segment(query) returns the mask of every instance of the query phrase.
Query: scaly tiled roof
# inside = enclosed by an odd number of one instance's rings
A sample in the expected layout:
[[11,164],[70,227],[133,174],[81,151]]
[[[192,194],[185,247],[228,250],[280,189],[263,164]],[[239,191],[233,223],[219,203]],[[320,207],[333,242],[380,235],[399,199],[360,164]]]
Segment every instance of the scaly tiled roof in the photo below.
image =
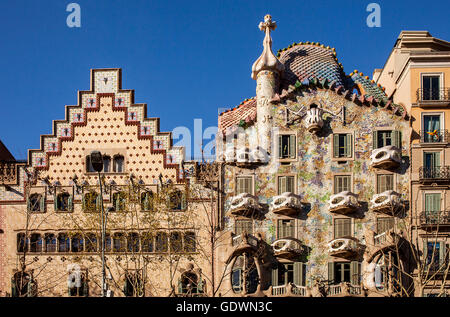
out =
[[337,86],[344,85],[345,78],[342,67],[337,60],[334,48],[326,47],[322,44],[305,42],[307,43],[294,43],[289,47],[278,52],[279,59],[285,66],[285,70],[281,84],[281,89],[286,89],[290,85],[294,85],[298,81],[302,82],[306,80],[311,80],[315,78],[320,80],[327,79],[331,82],[335,81]]
[[226,134],[232,133],[233,130],[240,126],[244,127],[248,126],[252,124],[256,121],[256,98],[255,97],[248,99],[244,100],[240,105],[232,109],[228,110],[224,112],[219,115],[218,124],[218,129]]

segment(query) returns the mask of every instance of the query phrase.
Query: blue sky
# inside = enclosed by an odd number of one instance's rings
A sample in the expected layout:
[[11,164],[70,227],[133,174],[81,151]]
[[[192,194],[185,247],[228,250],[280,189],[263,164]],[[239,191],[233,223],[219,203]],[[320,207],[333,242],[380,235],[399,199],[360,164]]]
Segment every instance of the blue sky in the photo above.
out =
[[[414,0],[378,1],[351,0],[331,1],[262,1],[215,1],[67,0],[48,0],[32,1],[16,0],[0,2],[0,26],[3,31],[0,44],[1,94],[0,138],[18,160],[26,158],[27,149],[39,148],[39,135],[51,133],[51,120],[64,119],[64,105],[72,105],[77,103],[77,90],[89,90],[90,68],[121,67],[123,76],[122,85],[123,89],[135,89],[135,102],[148,104],[148,116],[161,118],[161,130],[170,131],[179,125],[193,129],[194,118],[203,118],[203,128],[217,125],[218,108],[231,108],[255,94],[255,82],[250,78],[251,66],[261,53],[263,34],[257,27],[265,14],[270,13],[279,26],[273,34],[274,51],[299,41],[314,41],[336,48],[338,58],[347,74],[356,68],[370,77],[374,68],[382,68],[401,30],[428,30],[433,36],[450,41],[449,0],[419,1]],[[381,28],[369,28],[366,24],[366,7],[371,1],[381,5]],[[81,28],[68,28],[66,6],[73,1],[81,6]]]

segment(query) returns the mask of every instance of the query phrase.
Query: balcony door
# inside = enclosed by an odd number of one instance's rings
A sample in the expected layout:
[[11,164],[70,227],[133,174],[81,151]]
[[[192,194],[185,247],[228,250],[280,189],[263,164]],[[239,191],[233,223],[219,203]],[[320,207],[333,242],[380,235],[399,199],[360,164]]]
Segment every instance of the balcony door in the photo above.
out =
[[441,131],[442,127],[441,120],[441,115],[437,114],[432,114],[434,115],[423,115],[423,142],[427,143],[438,142],[442,142],[441,138],[442,136]]
[[422,77],[422,92],[423,90],[422,99],[425,100],[440,100],[440,76],[438,75],[425,75],[423,76]]
[[440,166],[441,168],[440,161],[440,152],[425,152],[424,155],[424,174],[426,178],[440,178]]
[[429,193],[424,195],[425,201],[425,209],[424,207],[425,215],[427,221],[432,223],[437,222],[439,213],[441,208],[441,194],[439,193]]

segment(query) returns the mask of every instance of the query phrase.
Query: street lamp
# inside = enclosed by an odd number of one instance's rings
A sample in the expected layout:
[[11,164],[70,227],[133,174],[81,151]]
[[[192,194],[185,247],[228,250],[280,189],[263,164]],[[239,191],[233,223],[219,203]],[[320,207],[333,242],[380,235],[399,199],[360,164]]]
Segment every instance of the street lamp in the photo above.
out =
[[103,169],[103,157],[100,151],[92,151],[90,154],[90,162],[94,171],[98,172],[98,177],[100,188],[101,212],[101,225],[102,229],[101,236],[101,242],[102,248],[101,246],[102,269],[102,297],[106,297],[106,282],[105,259],[105,241],[106,223],[104,210],[103,199],[103,194],[101,176],[100,174]]

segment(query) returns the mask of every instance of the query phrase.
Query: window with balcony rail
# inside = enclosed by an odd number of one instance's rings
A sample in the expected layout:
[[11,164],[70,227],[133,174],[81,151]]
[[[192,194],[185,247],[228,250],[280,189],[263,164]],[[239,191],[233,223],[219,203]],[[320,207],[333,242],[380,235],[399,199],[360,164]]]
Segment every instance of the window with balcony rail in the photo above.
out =
[[440,143],[446,141],[446,130],[443,130],[442,118],[442,114],[438,113],[432,114],[422,114],[422,130],[420,131],[421,143]]
[[440,76],[438,75],[426,75],[422,76],[422,89],[421,100],[439,100],[441,99],[440,92],[440,86],[441,88],[440,81]]

